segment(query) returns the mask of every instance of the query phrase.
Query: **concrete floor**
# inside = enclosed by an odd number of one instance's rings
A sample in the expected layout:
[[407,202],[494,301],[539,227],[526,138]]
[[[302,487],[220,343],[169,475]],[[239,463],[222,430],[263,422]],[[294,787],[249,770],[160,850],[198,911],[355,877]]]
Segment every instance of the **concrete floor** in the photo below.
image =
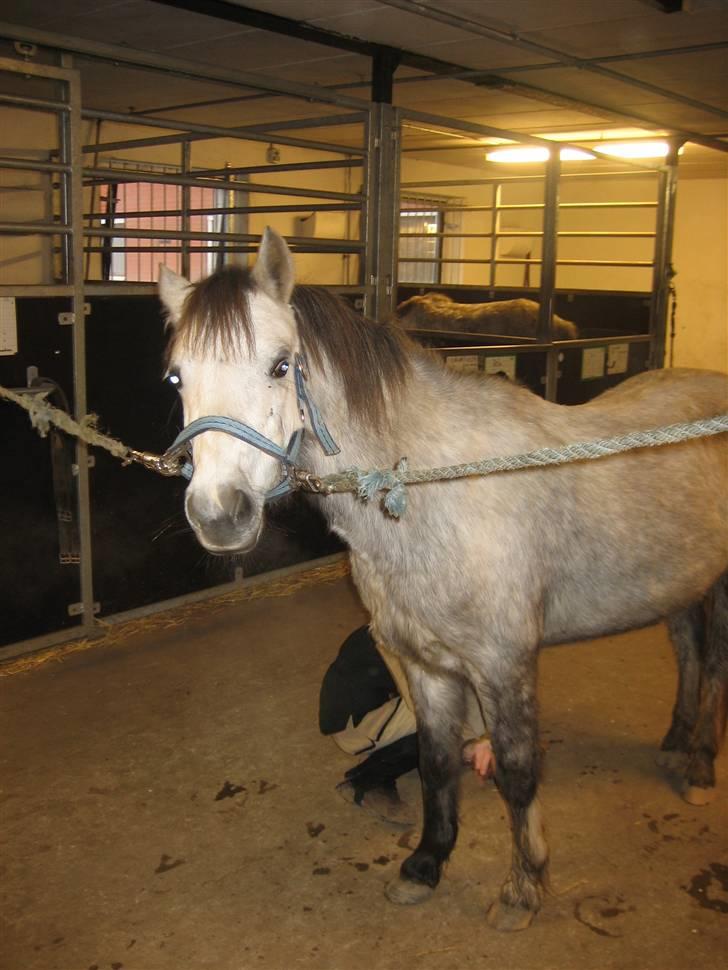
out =
[[[696,809],[684,803],[654,761],[656,746],[668,722],[674,687],[673,665],[663,628],[545,651],[542,660],[542,728],[549,747],[543,796],[551,836],[553,893],[530,930],[509,936],[488,929],[483,914],[507,870],[510,840],[500,799],[491,782],[482,788],[471,774],[464,778],[460,840],[436,897],[420,907],[397,908],[381,892],[414,842],[417,833],[397,831],[343,802],[333,788],[351,762],[316,730],[320,678],[344,637],[366,618],[346,579],[277,599],[245,603],[213,616],[195,616],[181,633],[159,630],[0,681],[2,754],[1,970],[348,970],[497,968],[501,970],[673,970],[725,966],[728,959],[728,778],[711,806]],[[407,797],[417,799],[417,778],[409,775],[402,786]]]

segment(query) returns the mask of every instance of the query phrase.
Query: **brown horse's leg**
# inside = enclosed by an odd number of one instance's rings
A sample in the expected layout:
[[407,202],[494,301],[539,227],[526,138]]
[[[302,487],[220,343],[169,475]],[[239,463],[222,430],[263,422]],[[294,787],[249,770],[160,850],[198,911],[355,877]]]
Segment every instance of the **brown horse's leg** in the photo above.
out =
[[488,923],[498,929],[511,931],[527,928],[540,908],[543,886],[547,877],[548,851],[537,793],[540,774],[541,755],[537,735],[536,673],[534,660],[515,666],[497,680],[491,674],[487,690],[493,717],[491,741],[495,752],[496,766],[495,778],[497,786],[509,809],[513,840],[511,870],[488,914]]
[[415,667],[406,670],[416,715],[423,800],[423,829],[418,848],[402,864],[399,877],[388,885],[385,891],[389,900],[399,904],[414,904],[429,898],[440,880],[442,865],[448,858],[455,844],[458,828],[457,814],[459,783],[461,772],[460,754],[464,711],[464,688],[461,681],[445,673],[432,674]]
[[706,621],[705,642],[699,704],[696,723],[691,739],[683,797],[691,804],[702,805],[712,800],[715,790],[715,778],[714,763],[725,732],[726,722],[726,705],[728,690],[728,574],[715,584],[706,600]]

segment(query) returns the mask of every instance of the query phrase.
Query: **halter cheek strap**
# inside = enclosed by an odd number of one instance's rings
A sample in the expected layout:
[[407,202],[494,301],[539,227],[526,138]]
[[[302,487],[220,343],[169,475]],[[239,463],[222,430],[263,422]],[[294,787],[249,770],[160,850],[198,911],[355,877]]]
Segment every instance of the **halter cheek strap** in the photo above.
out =
[[[292,478],[304,433],[303,427],[296,430],[291,436],[285,449],[255,429],[237,420],[222,416],[205,416],[195,420],[185,427],[162,457],[162,461],[169,466],[179,461],[182,456],[190,453],[190,442],[198,435],[207,431],[216,431],[226,433],[262,451],[280,462],[282,471],[282,480],[266,494],[266,501],[274,500],[297,488]],[[303,423],[307,412],[314,433],[327,457],[338,454],[340,450],[330,433],[306,387],[307,372],[305,358],[300,353],[294,356],[294,378],[300,415]],[[190,459],[182,464],[181,473],[187,480],[193,476],[193,466]]]

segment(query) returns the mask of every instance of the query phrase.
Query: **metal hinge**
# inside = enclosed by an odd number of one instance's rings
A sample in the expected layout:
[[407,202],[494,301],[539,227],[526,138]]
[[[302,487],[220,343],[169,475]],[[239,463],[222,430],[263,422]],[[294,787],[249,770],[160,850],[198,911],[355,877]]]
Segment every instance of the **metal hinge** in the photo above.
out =
[[[73,325],[75,322],[75,313],[71,311],[63,312],[58,314],[58,321],[59,325],[66,326]],[[90,303],[84,303],[84,316],[89,316],[91,312],[91,307]]]
[[[67,612],[69,616],[78,616],[84,613],[83,603],[79,602],[68,604]],[[93,614],[96,615],[100,612],[100,602],[93,602]]]

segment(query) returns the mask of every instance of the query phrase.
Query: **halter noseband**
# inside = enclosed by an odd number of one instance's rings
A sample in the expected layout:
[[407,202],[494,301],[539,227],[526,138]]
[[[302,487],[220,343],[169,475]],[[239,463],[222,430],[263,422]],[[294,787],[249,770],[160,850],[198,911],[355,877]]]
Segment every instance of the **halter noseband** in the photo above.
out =
[[[193,421],[183,429],[160,460],[169,468],[179,465],[180,459],[186,455],[187,459],[181,467],[181,474],[189,480],[193,473],[193,465],[190,459],[190,443],[195,436],[207,431],[224,432],[264,452],[280,462],[282,471],[282,480],[266,494],[265,500],[270,501],[293,491],[299,486],[295,479],[296,463],[305,428],[298,428],[290,437],[288,445],[284,448],[251,427],[235,419],[222,416],[204,416]],[[303,423],[307,412],[314,433],[326,455],[331,456],[339,453],[340,449],[334,440],[306,388],[307,368],[305,357],[297,353],[294,357],[294,378],[300,416]]]

